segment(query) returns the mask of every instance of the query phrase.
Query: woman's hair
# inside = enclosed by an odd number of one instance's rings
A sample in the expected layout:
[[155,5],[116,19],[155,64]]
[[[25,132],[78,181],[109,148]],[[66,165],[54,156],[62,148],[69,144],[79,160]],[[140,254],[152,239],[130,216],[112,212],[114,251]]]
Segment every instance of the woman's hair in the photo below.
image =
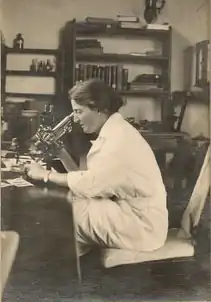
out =
[[75,85],[69,92],[69,97],[79,104],[79,105],[86,106],[93,110],[98,110],[99,112],[103,112],[110,115],[118,111],[123,104],[123,101],[121,97],[114,89],[110,87],[104,82],[100,80],[96,79],[90,79]]

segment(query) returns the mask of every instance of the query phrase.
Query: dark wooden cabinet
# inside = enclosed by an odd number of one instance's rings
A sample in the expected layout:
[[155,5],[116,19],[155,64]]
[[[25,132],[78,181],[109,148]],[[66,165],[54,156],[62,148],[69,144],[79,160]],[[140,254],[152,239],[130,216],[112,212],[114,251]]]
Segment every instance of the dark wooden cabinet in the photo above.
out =
[[[110,26],[89,26],[89,23],[81,22],[76,22],[76,20],[69,21],[64,27],[61,35],[60,54],[64,65],[62,69],[63,75],[62,73],[61,81],[63,81],[60,86],[63,90],[61,94],[68,104],[68,90],[76,83],[77,77],[77,66],[80,65],[117,66],[121,65],[124,69],[124,64],[132,64],[140,67],[145,64],[156,67],[158,69],[162,79],[161,85],[159,88],[139,89],[130,89],[130,83],[127,83],[127,87],[116,87],[119,93],[125,97],[138,97],[141,102],[142,97],[152,97],[155,101],[159,101],[161,105],[162,122],[166,120],[173,115],[173,108],[170,96],[171,92],[171,40],[172,32],[171,27],[167,30],[144,29],[120,28]],[[160,46],[160,54],[141,54],[144,50],[140,48],[140,53],[127,53],[123,54],[117,53],[107,53],[103,51],[98,53],[94,52],[78,51],[77,46],[77,42],[82,39],[95,39],[96,37],[100,39],[105,37],[110,40],[125,39],[129,39],[130,43],[136,40],[141,41],[145,39],[158,42]],[[85,75],[80,78],[82,81],[91,77],[99,77],[95,72],[94,76],[90,76]]]

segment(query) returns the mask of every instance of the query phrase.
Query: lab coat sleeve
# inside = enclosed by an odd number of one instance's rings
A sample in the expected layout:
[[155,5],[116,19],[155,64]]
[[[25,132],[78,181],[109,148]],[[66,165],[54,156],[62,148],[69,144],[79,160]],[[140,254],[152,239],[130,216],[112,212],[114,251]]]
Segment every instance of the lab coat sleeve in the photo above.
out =
[[85,171],[77,171],[69,172],[67,178],[68,182],[68,186],[73,193],[78,196],[91,198],[96,197],[101,197],[108,198],[113,195],[115,195],[115,189],[119,187],[119,185],[123,182],[123,178],[122,171],[123,168],[119,160],[114,160],[111,155],[104,156],[99,160],[89,169]]
[[151,195],[153,190],[151,181],[145,177],[141,173],[137,173],[130,164],[128,164],[127,158],[128,154],[124,152],[119,152],[115,150],[108,150],[97,155],[93,165],[86,171],[79,171],[69,172],[67,178],[68,182],[68,186],[72,192],[74,194],[81,197],[89,198],[100,197],[105,198],[109,198],[114,195],[121,199],[125,199],[129,197],[135,197],[140,196],[145,197]]

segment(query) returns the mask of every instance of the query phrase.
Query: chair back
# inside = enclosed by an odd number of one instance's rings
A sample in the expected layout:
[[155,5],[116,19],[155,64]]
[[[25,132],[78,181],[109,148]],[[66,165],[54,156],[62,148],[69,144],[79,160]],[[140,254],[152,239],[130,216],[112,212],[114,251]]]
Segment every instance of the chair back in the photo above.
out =
[[207,198],[210,186],[210,153],[211,149],[209,144],[206,148],[206,153],[204,158],[203,163],[198,176],[188,204],[183,214],[181,223],[181,227],[178,235],[183,237],[190,238],[193,236],[193,232],[197,227],[199,223],[202,212]]

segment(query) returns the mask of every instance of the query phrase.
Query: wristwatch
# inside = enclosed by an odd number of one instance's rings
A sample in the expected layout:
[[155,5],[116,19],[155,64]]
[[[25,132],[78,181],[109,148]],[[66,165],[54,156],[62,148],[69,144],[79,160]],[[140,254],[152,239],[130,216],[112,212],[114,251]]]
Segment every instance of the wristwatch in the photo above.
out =
[[49,180],[49,175],[50,177],[51,170],[47,171],[47,172],[44,176],[43,180],[45,184],[47,184]]

